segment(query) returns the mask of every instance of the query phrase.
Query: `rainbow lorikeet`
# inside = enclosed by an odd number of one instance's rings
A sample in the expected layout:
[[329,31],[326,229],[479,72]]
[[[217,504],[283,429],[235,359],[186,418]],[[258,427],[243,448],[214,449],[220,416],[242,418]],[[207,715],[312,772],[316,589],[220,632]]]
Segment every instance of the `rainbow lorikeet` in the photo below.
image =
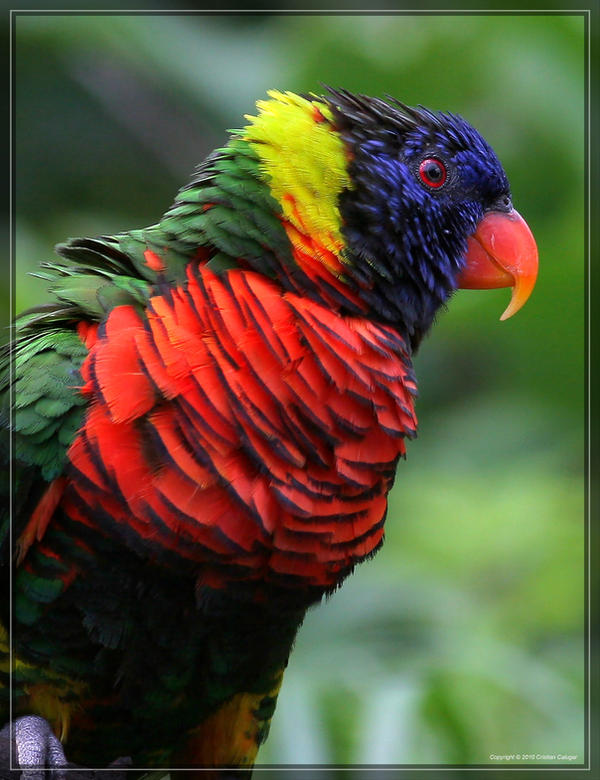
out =
[[[13,717],[28,716],[19,727],[30,736],[17,745],[17,759],[26,764],[36,724],[48,722],[75,763],[98,767],[127,754],[135,767],[220,766],[251,767],[267,731],[293,641],[307,608],[338,587],[359,562],[372,556],[383,542],[387,498],[406,440],[416,436],[416,381],[410,360],[438,312],[456,288],[514,287],[504,319],[522,307],[536,282],[537,249],[529,228],[512,206],[507,177],[488,143],[461,117],[331,89],[325,96],[271,92],[248,123],[201,164],[157,225],[109,237],[71,239],[56,248],[61,260],[42,264],[54,301],[26,312],[17,320],[13,372],[3,356],[2,419],[13,430],[15,491],[12,535],[6,530],[4,561],[13,560]],[[62,751],[51,749],[44,759],[60,765]]]

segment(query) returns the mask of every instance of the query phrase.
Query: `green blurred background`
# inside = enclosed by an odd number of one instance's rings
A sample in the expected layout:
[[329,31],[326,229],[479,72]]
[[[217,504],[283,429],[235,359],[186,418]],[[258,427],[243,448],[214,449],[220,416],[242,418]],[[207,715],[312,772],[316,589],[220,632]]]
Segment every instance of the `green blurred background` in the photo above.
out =
[[540,252],[540,277],[532,298],[519,314],[503,324],[498,319],[509,298],[508,291],[458,292],[417,355],[420,432],[399,472],[390,503],[386,544],[375,560],[361,567],[336,595],[308,616],[291,659],[270,736],[259,757],[263,763],[372,764],[494,764],[490,754],[572,755],[584,761],[584,17],[575,15],[248,15],[88,16],[16,16],[15,80],[16,222],[16,309],[41,301],[44,283],[26,276],[64,237],[114,232],[155,222],[204,155],[225,140],[225,129],[239,126],[268,88],[315,91],[328,84],[460,113],[470,120],[495,148],[511,179],[514,201],[535,234]]

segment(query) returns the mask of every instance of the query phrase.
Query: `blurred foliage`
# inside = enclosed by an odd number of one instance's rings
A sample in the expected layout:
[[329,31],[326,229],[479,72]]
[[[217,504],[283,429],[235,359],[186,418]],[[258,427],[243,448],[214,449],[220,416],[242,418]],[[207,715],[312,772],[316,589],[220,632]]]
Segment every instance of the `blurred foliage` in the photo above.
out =
[[16,309],[36,303],[45,295],[39,281],[26,276],[66,236],[108,233],[155,222],[204,155],[225,139],[225,128],[237,127],[268,88],[318,92],[325,83],[460,113],[479,128],[497,151],[511,179],[515,204],[530,224],[539,244],[541,267],[537,288],[524,310],[505,324],[497,321],[508,300],[508,291],[458,292],[415,358],[420,385],[420,434],[400,468],[389,509],[386,546],[373,562],[361,567],[332,599],[309,614],[292,655],[269,740],[260,754],[264,763],[370,763],[489,764],[491,754],[572,754],[583,762],[584,480],[584,23],[578,15],[229,15],[18,16],[16,23]]

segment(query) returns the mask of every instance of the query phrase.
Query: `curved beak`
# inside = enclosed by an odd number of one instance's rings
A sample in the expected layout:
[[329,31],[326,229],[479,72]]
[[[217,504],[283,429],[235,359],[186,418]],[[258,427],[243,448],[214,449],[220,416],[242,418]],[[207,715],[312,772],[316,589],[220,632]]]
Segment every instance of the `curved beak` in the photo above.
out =
[[515,209],[508,212],[493,211],[485,214],[478,224],[475,233],[468,238],[466,264],[458,279],[458,287],[464,289],[489,289],[507,287],[513,287],[511,302],[500,318],[504,321],[514,314],[525,304],[535,285],[538,269],[538,252],[535,240],[527,224]]

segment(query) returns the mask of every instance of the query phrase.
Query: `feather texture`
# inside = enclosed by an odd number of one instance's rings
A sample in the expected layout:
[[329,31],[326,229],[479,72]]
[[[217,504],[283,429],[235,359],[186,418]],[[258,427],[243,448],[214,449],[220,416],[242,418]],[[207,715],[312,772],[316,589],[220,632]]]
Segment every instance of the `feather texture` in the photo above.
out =
[[[406,440],[416,436],[414,351],[457,284],[468,238],[486,210],[507,193],[506,177],[489,146],[461,118],[333,90],[325,97],[272,92],[246,127],[203,162],[157,225],[113,236],[72,239],[56,248],[60,259],[44,263],[40,273],[49,283],[54,302],[30,310],[17,321],[17,340],[0,358],[1,423],[13,432],[16,487],[12,552],[8,547],[8,520],[0,536],[4,562],[14,564],[13,677],[14,712],[42,714],[65,740],[70,760],[100,766],[126,754],[139,766],[251,766],[266,735],[290,649],[307,608],[336,587],[383,543],[387,498]],[[453,166],[447,189],[427,193],[414,170],[422,156],[437,153]],[[0,635],[1,671],[8,692],[8,636]]]

